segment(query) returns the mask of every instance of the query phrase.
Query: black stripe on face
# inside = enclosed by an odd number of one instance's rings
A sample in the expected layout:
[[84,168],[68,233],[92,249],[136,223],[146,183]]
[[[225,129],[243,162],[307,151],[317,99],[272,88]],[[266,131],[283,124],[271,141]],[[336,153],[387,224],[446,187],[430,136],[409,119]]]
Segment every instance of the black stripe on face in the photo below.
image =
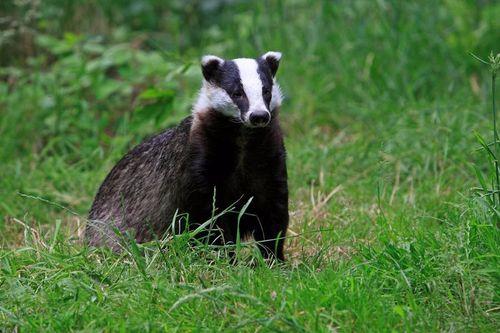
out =
[[271,70],[268,63],[262,58],[258,58],[256,59],[258,66],[257,71],[262,82],[262,95],[265,103],[268,109],[270,108],[270,103],[272,96],[273,80]]
[[226,60],[220,68],[215,74],[212,80],[215,84],[226,91],[233,101],[238,107],[242,116],[248,111],[249,106],[249,102],[247,97],[244,91],[238,67],[235,62],[230,60]]

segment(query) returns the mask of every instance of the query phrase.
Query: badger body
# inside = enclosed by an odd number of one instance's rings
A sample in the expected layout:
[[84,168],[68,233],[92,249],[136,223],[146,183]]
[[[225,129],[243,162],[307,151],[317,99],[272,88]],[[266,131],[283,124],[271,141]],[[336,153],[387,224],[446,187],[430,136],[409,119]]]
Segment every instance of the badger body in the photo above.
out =
[[168,232],[195,228],[207,221],[216,213],[231,206],[238,212],[252,198],[251,203],[238,221],[238,214],[226,213],[216,219],[212,230],[197,234],[214,244],[236,243],[238,232],[242,236],[253,236],[258,243],[264,257],[273,257],[284,261],[283,241],[288,225],[288,195],[285,147],[279,121],[279,110],[281,103],[281,95],[274,77],[282,54],[269,52],[259,58],[226,60],[213,56],[206,56],[202,59],[203,85],[192,115],[186,118],[177,126],[142,142],[125,155],[110,172],[100,187],[91,208],[85,237],[89,244],[95,246],[103,245],[117,248],[118,242],[115,228],[122,232],[131,231],[138,242],[147,242]]

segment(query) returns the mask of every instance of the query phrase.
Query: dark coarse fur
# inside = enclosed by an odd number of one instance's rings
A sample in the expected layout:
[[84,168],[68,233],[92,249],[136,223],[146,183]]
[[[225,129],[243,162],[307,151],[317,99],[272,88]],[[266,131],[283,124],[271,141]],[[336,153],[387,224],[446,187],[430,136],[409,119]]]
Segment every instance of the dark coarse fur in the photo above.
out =
[[[235,203],[238,210],[253,196],[251,204],[239,224],[239,230],[242,236],[253,236],[260,244],[263,255],[284,260],[283,241],[288,225],[288,200],[286,156],[277,110],[273,111],[271,122],[267,127],[251,128],[232,121],[215,110],[207,110],[194,116],[187,117],[179,125],[145,141],[130,151],[116,164],[99,189],[89,215],[90,221],[86,230],[86,238],[89,244],[96,246],[106,245],[116,249],[118,244],[114,227],[122,232],[133,231],[138,242],[145,242],[161,236],[169,230],[176,213],[187,213],[189,217],[189,227],[192,228],[210,219],[213,213],[214,188],[216,197],[215,205],[219,211]],[[218,218],[214,225],[223,233],[213,237],[209,241],[218,244],[236,242],[238,215],[228,213]]]

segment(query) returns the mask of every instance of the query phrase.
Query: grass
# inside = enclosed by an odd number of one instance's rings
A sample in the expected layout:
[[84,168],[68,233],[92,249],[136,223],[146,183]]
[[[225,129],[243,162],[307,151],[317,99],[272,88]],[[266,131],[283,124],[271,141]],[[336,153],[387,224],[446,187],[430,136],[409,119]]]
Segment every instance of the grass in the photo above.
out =
[[[484,57],[497,47],[499,4],[463,1],[410,3],[385,1],[333,2],[285,1],[211,3],[214,7],[193,1],[190,6],[152,1],[90,2],[86,5],[54,0],[40,3],[3,4],[9,22],[21,22],[25,28],[0,29],[0,272],[0,331],[240,331],[497,331],[499,323],[499,233],[494,196],[497,190],[495,157],[477,141],[476,132],[488,148],[495,145],[490,108],[495,95],[487,69],[468,52]],[[228,57],[255,56],[272,49],[284,52],[278,78],[287,97],[282,112],[288,155],[291,224],[286,247],[287,263],[270,267],[261,262],[251,242],[242,242],[239,262],[232,266],[223,251],[215,251],[202,244],[193,250],[186,234],[146,244],[128,243],[123,255],[84,247],[80,239],[86,216],[97,187],[120,156],[145,137],[173,125],[188,114],[201,79],[197,60],[202,54],[213,53]],[[95,15],[80,15],[95,7]]]

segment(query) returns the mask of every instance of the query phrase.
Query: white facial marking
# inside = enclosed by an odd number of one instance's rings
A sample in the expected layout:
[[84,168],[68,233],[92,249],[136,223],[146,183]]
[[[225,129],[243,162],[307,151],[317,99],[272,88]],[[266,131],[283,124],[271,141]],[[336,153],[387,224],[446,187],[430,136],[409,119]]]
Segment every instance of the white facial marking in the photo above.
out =
[[203,112],[209,109],[214,109],[219,111],[223,113],[224,115],[236,118],[240,118],[240,112],[238,106],[233,102],[231,98],[225,90],[211,83],[204,80],[203,85],[200,91],[197,102],[194,106],[193,111],[194,113],[199,112]]
[[273,79],[272,98],[271,96],[270,108],[271,112],[275,110],[277,108],[281,106],[283,96],[280,88],[278,84],[275,79]]
[[262,93],[262,82],[258,72],[258,65],[257,61],[253,59],[244,58],[240,58],[234,60],[239,70],[241,81],[244,91],[248,99],[249,105],[249,109],[245,116],[245,121],[248,121],[251,113],[255,111],[266,111],[270,113],[267,107],[266,107]]

